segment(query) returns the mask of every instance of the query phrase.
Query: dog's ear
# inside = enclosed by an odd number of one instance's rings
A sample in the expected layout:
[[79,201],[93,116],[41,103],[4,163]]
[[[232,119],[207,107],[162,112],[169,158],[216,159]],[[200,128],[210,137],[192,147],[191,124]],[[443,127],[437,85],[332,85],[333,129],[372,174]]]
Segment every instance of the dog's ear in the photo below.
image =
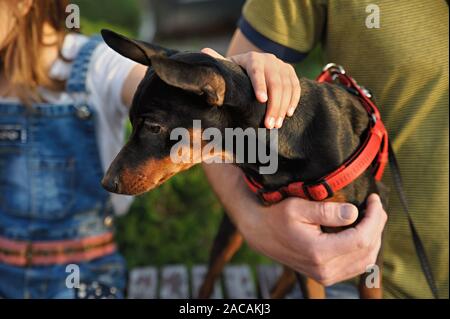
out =
[[111,48],[120,54],[143,65],[151,66],[152,63],[151,58],[154,56],[170,56],[178,52],[177,51],[164,48],[154,44],[151,44],[137,40],[130,39],[124,36],[109,30],[104,29],[100,31],[106,44]]
[[206,101],[213,106],[220,106],[224,103],[226,87],[226,83],[223,76],[217,70],[212,67],[200,65],[191,64],[184,62],[167,58],[163,56],[154,56],[152,59],[152,66],[156,73],[162,80],[168,84],[199,95],[205,95]]

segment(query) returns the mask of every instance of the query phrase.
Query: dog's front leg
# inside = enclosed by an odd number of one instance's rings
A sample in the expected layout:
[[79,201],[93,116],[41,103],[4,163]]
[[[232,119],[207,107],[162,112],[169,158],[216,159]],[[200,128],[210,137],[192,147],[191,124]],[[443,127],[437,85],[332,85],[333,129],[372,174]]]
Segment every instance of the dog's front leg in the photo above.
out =
[[321,284],[313,279],[305,276],[299,273],[296,273],[298,281],[302,291],[304,300],[305,299],[324,299],[326,298],[326,294],[325,287]]
[[214,240],[210,256],[209,268],[198,294],[198,299],[206,299],[210,297],[214,287],[215,282],[222,272],[224,267],[240,248],[243,242],[243,238],[229,218],[225,213],[219,228],[219,230]]
[[281,299],[285,297],[292,289],[296,282],[296,276],[294,271],[288,267],[284,266],[283,271],[281,275],[272,289],[270,295],[272,300],[273,299]]

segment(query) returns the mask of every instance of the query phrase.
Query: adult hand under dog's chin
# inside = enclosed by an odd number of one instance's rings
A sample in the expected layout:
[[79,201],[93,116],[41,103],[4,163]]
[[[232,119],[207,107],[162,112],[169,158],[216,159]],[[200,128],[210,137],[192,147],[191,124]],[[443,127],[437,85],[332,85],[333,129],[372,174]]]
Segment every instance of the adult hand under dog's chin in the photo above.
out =
[[252,219],[252,227],[243,227],[242,231],[250,246],[267,255],[316,280],[326,286],[348,279],[352,278],[365,272],[368,266],[375,264],[381,244],[381,233],[386,221],[386,215],[381,206],[378,196],[374,195],[370,200],[366,217],[356,227],[332,234],[322,232],[320,225],[332,227],[346,226],[351,224],[356,220],[357,212],[356,208],[349,204],[342,204],[327,202],[312,202],[297,198],[290,198],[272,206],[253,210]]
[[336,227],[350,225],[357,219],[357,208],[350,204],[327,202],[313,202],[297,198],[289,198],[277,204],[270,206],[263,206],[249,190],[242,180],[240,171],[234,167],[222,164],[219,168],[217,165],[203,165],[210,181],[227,179],[228,183],[217,185],[212,184],[230,216],[250,246],[256,250],[305,275],[327,286],[356,276],[365,272],[368,266],[375,263],[381,244],[381,235],[387,219],[387,215],[377,195],[371,195],[368,200],[365,217],[354,227],[335,233],[323,233],[320,226]]

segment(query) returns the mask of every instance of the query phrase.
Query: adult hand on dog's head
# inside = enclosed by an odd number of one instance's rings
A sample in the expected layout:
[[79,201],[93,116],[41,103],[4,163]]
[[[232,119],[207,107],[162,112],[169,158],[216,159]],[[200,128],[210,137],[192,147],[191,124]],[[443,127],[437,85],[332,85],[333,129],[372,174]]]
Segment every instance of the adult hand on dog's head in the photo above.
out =
[[290,198],[269,207],[262,207],[256,204],[249,214],[249,218],[240,218],[239,228],[251,247],[305,275],[310,277],[327,286],[356,276],[365,272],[368,265],[374,265],[381,245],[382,232],[387,220],[387,215],[383,208],[378,195],[373,194],[368,198],[366,214],[357,226],[335,233],[324,233],[319,225],[335,227],[350,225],[356,220],[358,214],[356,207],[350,204],[327,202],[314,202],[296,198]]
[[[292,116],[299,102],[301,93],[300,83],[294,68],[290,64],[286,63],[279,59],[274,54],[251,51],[246,53],[230,56],[228,59],[238,64],[246,70],[252,82],[255,94],[259,102],[263,103],[267,103],[267,109],[265,121],[265,126],[269,129],[281,127],[286,116]],[[212,49],[206,48],[201,51],[219,59],[225,59],[224,57]]]

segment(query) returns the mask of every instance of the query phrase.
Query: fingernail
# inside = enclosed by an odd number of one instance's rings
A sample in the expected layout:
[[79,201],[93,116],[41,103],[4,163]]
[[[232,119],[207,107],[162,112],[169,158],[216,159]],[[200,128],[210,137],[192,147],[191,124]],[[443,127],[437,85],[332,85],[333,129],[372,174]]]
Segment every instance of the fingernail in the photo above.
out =
[[340,209],[340,215],[342,219],[349,220],[353,220],[354,218],[354,210],[352,205],[342,205]]
[[288,116],[292,116],[294,114],[295,108],[296,107],[292,107],[288,109],[287,114]]
[[268,97],[266,93],[264,92],[259,92],[258,94],[261,101],[263,102],[267,101]]
[[374,201],[381,201],[379,195],[375,193],[374,193],[369,196],[369,200]]
[[283,118],[278,118],[276,125],[277,128],[281,128],[281,127],[283,123]]
[[268,121],[269,128],[271,129],[273,128],[275,123],[275,119],[272,117],[270,117]]

